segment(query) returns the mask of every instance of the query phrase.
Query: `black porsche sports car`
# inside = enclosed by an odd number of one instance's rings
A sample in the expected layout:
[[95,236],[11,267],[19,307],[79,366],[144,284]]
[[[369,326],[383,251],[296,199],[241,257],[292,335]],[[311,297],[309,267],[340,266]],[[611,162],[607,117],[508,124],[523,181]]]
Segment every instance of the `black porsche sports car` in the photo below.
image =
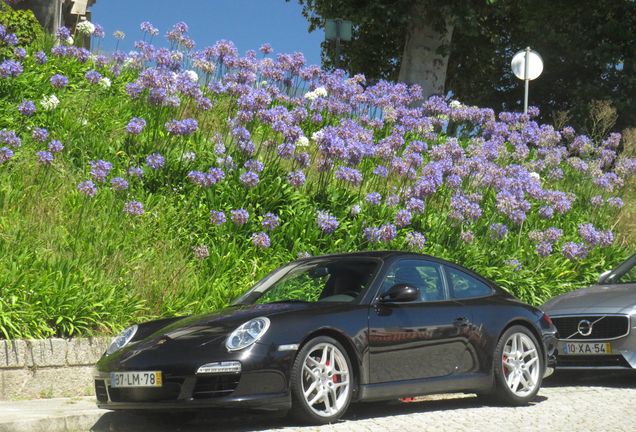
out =
[[429,256],[398,251],[375,251],[321,256],[294,261],[271,272],[225,309],[194,316],[163,319],[132,326],[117,336],[97,365],[94,378],[99,408],[134,410],[194,410],[212,407],[241,407],[288,411],[307,423],[321,424],[337,420],[352,402],[385,400],[444,392],[472,392],[496,397],[507,404],[520,405],[533,401],[554,360],[556,329],[543,311],[522,302],[488,280],[461,266]]

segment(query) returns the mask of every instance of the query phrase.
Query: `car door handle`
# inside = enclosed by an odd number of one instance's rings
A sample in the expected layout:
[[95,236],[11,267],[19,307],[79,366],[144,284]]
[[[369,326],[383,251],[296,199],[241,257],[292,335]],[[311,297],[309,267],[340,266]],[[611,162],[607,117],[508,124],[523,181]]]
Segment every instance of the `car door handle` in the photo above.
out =
[[453,325],[457,327],[467,327],[470,323],[468,317],[460,317],[453,320]]

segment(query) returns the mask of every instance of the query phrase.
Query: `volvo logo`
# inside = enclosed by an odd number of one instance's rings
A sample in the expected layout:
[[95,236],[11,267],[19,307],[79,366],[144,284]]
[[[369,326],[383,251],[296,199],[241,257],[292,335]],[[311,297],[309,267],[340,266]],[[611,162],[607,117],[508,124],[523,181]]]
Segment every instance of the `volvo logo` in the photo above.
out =
[[592,332],[592,326],[594,325],[587,320],[581,320],[578,325],[578,332],[583,336],[589,336]]

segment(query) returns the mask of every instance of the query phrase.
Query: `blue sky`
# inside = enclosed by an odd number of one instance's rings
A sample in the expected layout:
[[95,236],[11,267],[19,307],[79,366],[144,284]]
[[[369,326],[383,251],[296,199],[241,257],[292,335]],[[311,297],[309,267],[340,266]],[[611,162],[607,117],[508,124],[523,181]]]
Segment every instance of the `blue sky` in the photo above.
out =
[[196,49],[202,49],[222,39],[230,40],[236,45],[241,55],[250,49],[258,50],[263,43],[270,43],[275,53],[286,53],[303,52],[308,64],[320,64],[320,44],[324,39],[324,31],[308,32],[308,21],[301,15],[302,7],[294,0],[287,2],[283,0],[98,0],[90,9],[92,16],[92,22],[103,26],[106,34],[104,45],[104,50],[109,53],[115,49],[117,41],[112,35],[117,29],[123,31],[126,35],[118,48],[127,52],[134,49],[134,42],[143,39],[143,33],[140,29],[140,23],[147,21],[159,30],[159,36],[155,36],[152,41],[153,46],[169,46],[164,36],[176,23],[183,21],[189,26],[188,36],[196,42]]

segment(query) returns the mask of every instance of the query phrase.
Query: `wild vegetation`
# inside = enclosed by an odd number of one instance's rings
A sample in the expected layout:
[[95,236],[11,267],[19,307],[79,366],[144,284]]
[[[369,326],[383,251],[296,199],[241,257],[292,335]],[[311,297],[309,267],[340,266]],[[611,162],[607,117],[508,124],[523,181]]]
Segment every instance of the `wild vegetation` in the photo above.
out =
[[7,338],[87,335],[114,332],[126,324],[154,317],[194,313],[222,307],[277,265],[306,256],[357,250],[400,249],[422,252],[458,262],[487,276],[527,302],[539,304],[554,295],[591,283],[602,272],[629,254],[619,224],[629,176],[636,171],[636,160],[617,154],[622,136],[613,133],[596,142],[567,126],[559,129],[535,123],[536,108],[525,114],[492,111],[434,97],[413,108],[421,97],[420,88],[382,81],[368,86],[364,76],[325,71],[306,63],[301,53],[273,55],[269,44],[241,56],[230,41],[197,50],[183,22],[166,32],[167,48],[151,45],[159,30],[144,22],[134,52],[103,53],[82,48],[86,38],[97,48],[106,34],[100,26],[87,23],[74,35],[62,27],[53,35],[37,35],[32,43],[24,43],[7,21],[0,29],[0,63],[0,336]]

